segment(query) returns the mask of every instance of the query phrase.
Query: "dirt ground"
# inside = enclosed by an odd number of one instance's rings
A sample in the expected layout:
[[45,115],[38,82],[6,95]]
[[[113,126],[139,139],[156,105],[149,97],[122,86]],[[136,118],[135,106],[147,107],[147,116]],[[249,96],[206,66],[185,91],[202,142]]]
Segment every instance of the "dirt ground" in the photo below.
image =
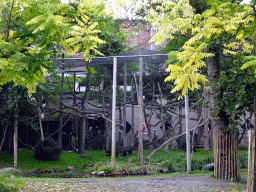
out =
[[196,191],[196,192],[203,191],[229,191],[240,188],[240,190],[235,191],[246,191],[246,184],[236,184],[229,182],[214,179],[209,176],[179,176],[177,177],[159,177],[131,178],[115,178],[93,179],[63,179],[59,181],[58,180],[32,181],[26,181],[27,187],[21,190],[22,191],[74,191],[86,191],[90,192],[99,191],[99,192],[104,191],[108,192],[109,191],[128,192],[132,191],[145,192],[150,191],[159,192]]

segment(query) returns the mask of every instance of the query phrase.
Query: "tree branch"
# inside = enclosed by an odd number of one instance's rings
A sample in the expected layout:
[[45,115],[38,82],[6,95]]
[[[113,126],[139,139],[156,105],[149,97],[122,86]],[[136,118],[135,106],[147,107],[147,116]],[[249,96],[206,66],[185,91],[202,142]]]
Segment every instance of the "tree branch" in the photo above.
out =
[[[162,148],[168,143],[173,140],[178,138],[186,134],[187,133],[184,133],[180,134],[176,136],[171,138],[166,141],[160,146],[151,153],[147,158],[148,159],[150,159],[152,156],[153,155]],[[199,127],[200,126],[201,126],[207,123],[208,121],[208,120],[199,125],[191,129],[190,131],[192,131]]]
[[5,41],[8,42],[9,35],[11,22],[11,18],[12,12],[14,5],[14,0],[13,0],[10,12],[8,19],[7,28],[7,32],[6,36]]

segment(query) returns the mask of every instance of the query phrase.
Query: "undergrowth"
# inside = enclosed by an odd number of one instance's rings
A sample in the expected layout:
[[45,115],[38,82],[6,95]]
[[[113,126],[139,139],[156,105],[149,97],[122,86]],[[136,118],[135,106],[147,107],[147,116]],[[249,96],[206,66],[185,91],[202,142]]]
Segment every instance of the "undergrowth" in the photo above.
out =
[[0,177],[0,192],[15,192],[22,188],[23,188],[27,185],[25,183],[15,176],[13,175],[1,174]]

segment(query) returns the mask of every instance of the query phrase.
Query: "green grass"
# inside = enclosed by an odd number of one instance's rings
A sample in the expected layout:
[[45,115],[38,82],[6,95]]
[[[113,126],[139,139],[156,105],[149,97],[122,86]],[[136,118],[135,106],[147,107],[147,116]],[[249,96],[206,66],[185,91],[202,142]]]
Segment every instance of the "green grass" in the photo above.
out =
[[[109,161],[111,157],[106,157],[105,155],[105,151],[86,151],[85,154],[91,155],[92,159],[86,159],[79,157],[79,154],[72,152],[64,151],[60,156],[59,160],[57,161],[41,161],[34,159],[34,152],[30,150],[26,149],[19,149],[18,154],[18,167],[23,171],[29,170],[32,169],[43,169],[41,170],[52,168],[66,169],[68,165],[69,166],[80,167],[80,166],[85,165],[91,163],[95,164],[101,161]],[[5,152],[1,152],[3,153],[0,153],[0,166],[5,166],[5,167],[14,165],[13,164],[13,157],[10,155],[6,155]]]
[[[25,172],[32,170],[38,169],[43,171],[47,169],[54,169],[60,174],[55,176],[57,177],[65,174],[61,172],[64,172],[67,168],[67,166],[73,166],[75,169],[73,173],[80,174],[90,173],[93,171],[104,171],[107,173],[130,175],[150,174],[169,173],[182,172],[186,172],[186,152],[181,150],[170,150],[166,155],[164,150],[160,150],[153,155],[151,159],[145,158],[154,150],[150,149],[144,150],[144,163],[138,163],[138,154],[137,150],[134,151],[132,156],[123,157],[118,155],[116,158],[116,165],[114,168],[110,166],[111,157],[105,155],[105,150],[91,151],[85,151],[85,154],[92,157],[87,159],[79,157],[79,154],[72,152],[64,151],[61,155],[58,161],[39,161],[34,158],[34,152],[30,150],[26,149],[19,149],[18,154],[18,168]],[[205,165],[213,162],[213,151],[206,152],[202,149],[198,149],[193,155],[191,163],[191,167],[192,171],[199,171]],[[13,166],[13,157],[3,152],[0,155],[0,167],[9,167]],[[246,168],[247,164],[247,151],[239,151],[240,164],[241,168]],[[88,167],[89,163],[92,163],[96,166]],[[66,177],[72,177],[72,175],[66,175]]]

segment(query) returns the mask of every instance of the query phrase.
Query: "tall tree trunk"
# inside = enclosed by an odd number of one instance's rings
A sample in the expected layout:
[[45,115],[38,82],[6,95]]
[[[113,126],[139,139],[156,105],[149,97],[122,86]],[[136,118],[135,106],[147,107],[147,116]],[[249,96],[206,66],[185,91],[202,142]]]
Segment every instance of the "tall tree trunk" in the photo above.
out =
[[[148,131],[148,133],[149,143],[152,143],[153,140],[152,127],[150,124],[151,124],[151,122],[153,115],[153,111],[152,107],[150,107],[150,111],[148,115],[150,115],[149,116],[147,120],[147,116],[146,118],[147,114],[145,108],[144,109],[144,116]],[[153,145],[151,144],[149,146],[151,148],[153,148]]]
[[0,152],[1,154],[3,144],[4,144],[6,134],[9,124],[8,126],[8,122],[7,121],[5,127],[3,131],[3,135],[2,140],[0,146]]
[[[143,73],[143,59],[141,56],[139,59],[139,69],[140,73],[139,78],[139,83],[138,87],[136,84],[137,90],[137,97],[139,108],[139,124],[138,139],[139,137],[138,146],[138,162],[143,162],[143,129],[146,128],[146,125],[143,110],[144,112],[143,107],[144,107],[143,104],[143,81],[142,77]],[[141,55],[141,51],[139,51],[140,56]]]
[[[105,145],[105,149],[106,151],[110,151],[110,142],[108,128],[108,124],[109,124],[104,118],[104,127],[105,125],[104,129]],[[102,105],[102,106],[104,117],[106,114],[105,100],[104,93],[104,85],[105,87],[104,77],[102,77],[101,88]],[[104,74],[105,76],[105,74],[103,71]],[[104,67],[102,68],[104,69]],[[102,70],[104,71],[106,70]]]
[[38,110],[39,114],[38,112],[39,116],[39,122],[40,128],[41,138],[43,141],[44,137],[44,134],[42,124],[42,118],[41,117],[42,113],[40,107],[38,107]]
[[[234,181],[239,181],[241,177],[240,176],[238,157],[237,153],[238,149],[237,144],[237,139],[235,135],[226,131],[226,126],[224,122],[228,120],[221,114],[220,101],[220,96],[221,90],[216,86],[219,80],[220,71],[219,68],[220,65],[219,60],[219,55],[217,52],[214,57],[207,58],[208,70],[209,89],[210,95],[210,101],[212,113],[211,112],[212,124],[213,135],[214,165],[214,176],[215,178],[227,180],[234,179]],[[215,52],[215,50],[209,50],[209,52]]]
[[[86,123],[87,119],[86,117],[82,117],[82,120],[79,132],[79,144],[78,153],[80,154],[84,154],[85,146],[86,127]],[[81,107],[84,112],[87,106],[87,103],[89,99],[90,86],[91,78],[91,72],[88,66],[87,65],[88,75],[87,73],[86,86],[86,90],[83,98],[81,103]]]
[[182,103],[183,102],[179,101],[179,132],[177,133],[182,134],[183,130],[182,132],[182,117],[183,119],[182,114]]
[[14,118],[14,131],[13,140],[14,146],[13,144],[14,153],[13,151],[14,161],[14,168],[17,168],[17,165],[18,161],[17,163],[18,149],[18,103],[16,103],[15,106],[14,113],[15,111]]
[[[160,115],[162,126],[162,130],[163,128],[164,133],[167,134],[168,130],[165,130],[165,121],[163,117],[163,105],[162,101],[163,103],[162,93],[159,82],[158,83],[158,87],[160,95]],[[169,144],[165,145],[165,154],[169,153],[168,152],[169,145],[167,145]],[[168,140],[168,136],[166,135],[166,140]]]
[[[75,150],[78,145],[77,140],[78,142],[78,131],[77,120],[77,116],[75,115],[73,115],[72,129],[73,129],[72,131],[74,135],[72,141],[72,150],[76,151]],[[73,73],[73,106],[76,107],[76,85],[75,87],[76,81],[76,73]],[[73,113],[75,113],[75,110],[73,110]]]
[[[121,131],[124,131],[122,125],[122,114],[121,105],[118,110],[119,114],[119,132],[118,130],[119,134],[118,141],[118,145],[120,145],[121,147],[122,143],[122,138],[123,132]],[[118,90],[118,96],[119,94],[119,88]]]
[[[203,115],[204,115],[203,119],[205,120],[209,118],[209,107],[206,106],[209,101],[209,93],[207,89],[203,94],[203,106],[204,106],[202,110],[203,110]],[[208,127],[209,126],[208,123],[202,127],[204,127],[204,141],[203,139],[204,145],[204,151],[209,151],[210,147],[209,149],[209,143],[210,145],[209,141],[210,135]]]
[[134,146],[134,137],[135,133],[134,126],[134,99],[135,101],[134,96],[134,77],[132,77],[131,84],[131,89],[132,99],[131,97],[132,105],[132,116],[131,114],[132,118],[131,116],[132,120],[131,131],[132,136],[132,140],[131,143],[132,141],[132,146]]
[[124,94],[123,99],[124,97],[123,104],[124,102],[123,109],[123,126],[124,124],[123,129],[123,147],[127,147],[128,146],[128,142],[126,141],[128,141],[126,131],[126,97],[127,93],[126,95],[127,87],[127,65],[125,62],[124,67]]
[[[62,112],[63,106],[62,102],[63,98],[63,94],[64,78],[64,71],[62,71],[61,76],[61,86],[60,101],[61,101],[60,103],[59,110],[60,108],[59,117],[59,125],[58,138],[58,142],[61,147],[62,145],[62,130],[63,118],[63,114]],[[42,137],[43,139],[43,136]]]
[[[248,192],[252,192],[256,191],[256,170],[255,172],[256,166],[256,149],[255,145],[256,137],[255,131],[256,124],[256,120],[254,123],[254,128],[251,128],[249,124],[251,123],[246,123],[247,126],[246,127],[248,130],[248,143],[249,141],[248,150],[248,168],[247,185],[247,190]],[[256,98],[254,98],[254,111],[256,111]],[[254,112],[254,119],[256,118],[256,114]]]
[[[200,126],[198,129],[197,136],[197,144],[200,145],[201,145],[202,137],[203,139],[203,134],[204,126]],[[202,109],[202,108],[200,104],[198,103],[196,107],[197,107],[197,118],[199,121],[200,117],[203,121],[202,112],[203,114]],[[202,96],[201,90],[198,94],[199,100]]]

